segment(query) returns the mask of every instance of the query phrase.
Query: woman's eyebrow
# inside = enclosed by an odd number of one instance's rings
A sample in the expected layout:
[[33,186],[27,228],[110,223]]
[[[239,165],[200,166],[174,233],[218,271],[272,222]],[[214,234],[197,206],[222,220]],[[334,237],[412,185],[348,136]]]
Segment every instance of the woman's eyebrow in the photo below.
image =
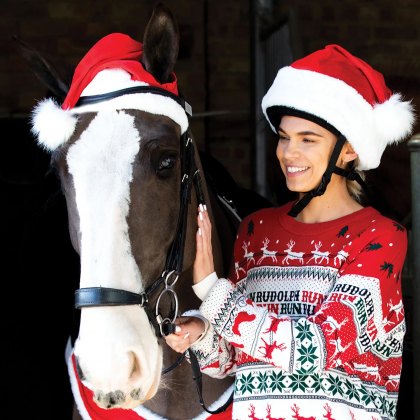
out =
[[[308,130],[304,131],[302,131],[297,133],[297,135],[311,135],[319,137],[323,137],[322,135],[312,131]],[[279,128],[279,133],[286,134],[287,136],[287,134],[280,126]]]

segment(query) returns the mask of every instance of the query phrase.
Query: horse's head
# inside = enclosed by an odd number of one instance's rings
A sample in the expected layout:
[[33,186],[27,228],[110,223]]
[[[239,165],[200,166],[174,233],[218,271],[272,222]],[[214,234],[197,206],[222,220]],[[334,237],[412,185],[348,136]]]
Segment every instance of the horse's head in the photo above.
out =
[[[182,187],[185,176],[193,165],[198,153],[189,155],[188,118],[184,101],[178,95],[176,78],[173,72],[179,47],[178,27],[170,12],[163,5],[158,5],[149,21],[141,44],[122,34],[112,34],[99,41],[86,55],[76,69],[71,87],[61,107],[51,100],[41,101],[33,111],[33,130],[42,146],[51,152],[52,164],[58,173],[67,203],[70,235],[73,246],[80,255],[81,267],[80,288],[77,297],[81,312],[79,335],[74,347],[80,379],[94,392],[96,404],[104,408],[133,408],[152,398],[159,387],[163,361],[161,340],[154,315],[156,302],[162,285],[162,274],[179,267],[179,257],[183,255],[183,267],[191,266],[194,254],[196,199],[192,198],[185,220],[189,220],[186,234],[180,228],[184,214],[180,197],[188,193]],[[173,314],[173,300],[170,293],[160,303],[159,311]],[[188,245],[185,254],[178,248],[171,248],[173,242],[182,245],[184,235]],[[175,280],[170,275],[169,284]]]

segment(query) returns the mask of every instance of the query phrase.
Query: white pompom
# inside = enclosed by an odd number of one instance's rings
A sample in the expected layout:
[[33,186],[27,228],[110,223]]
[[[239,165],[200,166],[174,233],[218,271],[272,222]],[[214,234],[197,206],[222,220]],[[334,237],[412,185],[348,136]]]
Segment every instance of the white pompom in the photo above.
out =
[[72,114],[71,112],[63,110],[52,98],[45,98],[38,103],[32,110],[31,121],[32,126],[31,131],[35,135],[40,146],[49,151],[52,151],[69,140],[75,129],[77,122],[77,117]]
[[384,144],[384,148],[387,145],[397,143],[407,138],[412,132],[415,119],[414,107],[410,101],[403,101],[399,93],[395,93],[385,102],[374,107],[374,115],[376,127],[379,137]]

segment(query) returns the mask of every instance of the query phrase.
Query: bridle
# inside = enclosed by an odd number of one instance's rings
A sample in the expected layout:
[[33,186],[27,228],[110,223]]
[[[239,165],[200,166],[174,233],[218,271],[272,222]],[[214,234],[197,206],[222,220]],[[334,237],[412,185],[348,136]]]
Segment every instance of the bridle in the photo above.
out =
[[[174,288],[183,268],[184,253],[187,225],[188,210],[191,199],[191,191],[194,186],[198,204],[205,204],[205,198],[203,193],[201,176],[195,160],[195,150],[189,128],[181,136],[180,140],[181,160],[181,173],[180,206],[175,236],[168,252],[164,268],[160,276],[141,293],[136,293],[121,289],[102,287],[92,287],[80,288],[75,291],[75,309],[81,309],[89,307],[108,306],[138,305],[145,310],[148,317],[155,329],[156,337],[161,338],[175,332],[175,321],[178,316],[178,298]],[[136,86],[99,95],[81,97],[75,107],[100,102],[124,95],[138,93],[149,93],[167,96],[171,98],[181,105],[189,118],[192,114],[191,106],[183,99],[161,88],[148,86]],[[233,395],[228,399],[224,405],[215,410],[208,410],[203,401],[201,387],[201,372],[195,354],[189,349],[189,354],[201,406],[209,413],[216,414],[225,410],[231,403]],[[163,375],[178,367],[185,357],[185,352],[170,366],[162,370]],[[170,305],[169,313],[164,315],[160,311],[160,306],[165,296],[169,297]],[[156,294],[157,297],[154,310],[150,307],[149,303]]]
[[[182,173],[180,195],[180,206],[175,236],[168,253],[163,271],[158,278],[141,293],[136,293],[121,289],[101,287],[89,287],[77,289],[75,293],[75,308],[80,309],[88,307],[107,306],[138,305],[145,309],[150,321],[154,325],[156,336],[159,338],[175,332],[175,321],[178,315],[178,298],[174,287],[182,271],[187,223],[188,208],[191,197],[192,184],[195,187],[198,204],[205,204],[204,194],[202,190],[200,173],[195,163],[194,154],[194,146],[188,129],[181,137],[181,163]],[[171,309],[168,314],[162,315],[160,308],[164,296],[170,297]],[[155,308],[151,308],[149,303],[155,295],[157,296]]]

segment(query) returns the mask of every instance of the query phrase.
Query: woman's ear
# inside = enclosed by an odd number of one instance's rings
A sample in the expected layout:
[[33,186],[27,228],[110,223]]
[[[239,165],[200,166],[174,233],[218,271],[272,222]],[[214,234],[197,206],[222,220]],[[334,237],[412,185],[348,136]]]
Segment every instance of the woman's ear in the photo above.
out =
[[352,146],[349,142],[346,142],[343,147],[341,155],[341,159],[344,165],[358,158],[358,155],[354,150]]

